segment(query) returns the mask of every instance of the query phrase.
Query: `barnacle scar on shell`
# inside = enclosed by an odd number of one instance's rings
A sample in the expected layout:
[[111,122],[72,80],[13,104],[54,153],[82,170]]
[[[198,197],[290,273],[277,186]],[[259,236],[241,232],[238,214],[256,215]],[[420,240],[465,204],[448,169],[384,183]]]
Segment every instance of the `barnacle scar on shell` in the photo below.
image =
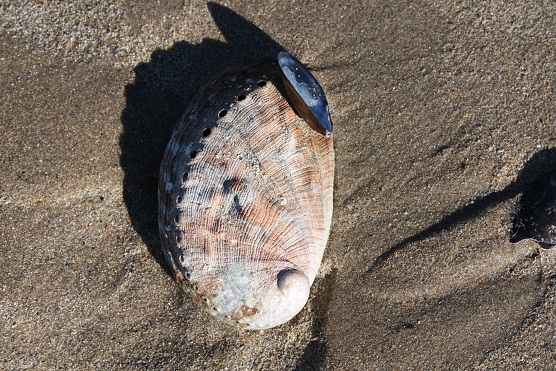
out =
[[161,164],[159,190],[159,226],[164,254],[178,281],[188,288],[193,298],[218,318],[247,329],[264,329],[281,325],[295,316],[306,304],[312,284],[319,268],[330,230],[332,212],[334,155],[327,101],[319,84],[300,62],[287,53],[281,53],[276,57],[231,70],[205,87],[193,100],[178,124],[168,144]]
[[541,176],[528,187],[523,193],[514,220],[510,234],[510,242],[514,243],[526,239],[530,239],[536,241],[544,248],[549,248],[556,245],[556,171],[552,171]]

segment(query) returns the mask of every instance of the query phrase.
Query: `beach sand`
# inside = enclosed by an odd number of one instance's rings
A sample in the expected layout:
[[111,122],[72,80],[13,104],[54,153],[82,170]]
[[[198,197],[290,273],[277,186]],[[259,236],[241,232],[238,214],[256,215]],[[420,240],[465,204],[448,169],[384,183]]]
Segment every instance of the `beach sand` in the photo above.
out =
[[[228,1],[217,4],[195,1],[2,1],[0,8],[0,261],[0,369],[134,369],[247,370],[556,369],[556,250],[543,250],[532,240],[510,245],[507,237],[520,191],[535,177],[556,165],[554,97],[556,92],[556,3],[492,1],[481,5],[466,1],[426,2],[396,1],[336,2]],[[169,136],[191,98],[204,84],[228,68],[285,49],[313,69],[330,102],[336,160],[333,226],[325,257],[306,308],[288,324],[262,332],[247,332],[228,327],[202,311],[172,279],[160,251],[156,215],[158,167]]]

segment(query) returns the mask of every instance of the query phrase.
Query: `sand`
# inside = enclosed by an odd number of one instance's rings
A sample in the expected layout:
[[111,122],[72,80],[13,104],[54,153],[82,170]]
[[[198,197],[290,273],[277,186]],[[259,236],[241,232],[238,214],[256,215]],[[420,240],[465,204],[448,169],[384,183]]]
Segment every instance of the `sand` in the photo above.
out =
[[[0,369],[15,369],[247,369],[251,370],[542,369],[556,368],[556,250],[544,250],[532,241],[509,244],[508,232],[519,193],[533,178],[556,165],[554,98],[556,91],[556,7],[554,3],[492,1],[485,5],[464,1],[429,2],[391,1],[339,2],[226,1],[219,5],[196,1],[2,1],[0,8],[0,261]],[[191,98],[204,84],[229,67],[285,49],[310,66],[326,91],[335,127],[336,166],[333,226],[323,263],[306,308],[288,324],[262,332],[243,332],[219,323],[195,305],[171,278],[159,250],[156,203],[158,167],[169,135]]]

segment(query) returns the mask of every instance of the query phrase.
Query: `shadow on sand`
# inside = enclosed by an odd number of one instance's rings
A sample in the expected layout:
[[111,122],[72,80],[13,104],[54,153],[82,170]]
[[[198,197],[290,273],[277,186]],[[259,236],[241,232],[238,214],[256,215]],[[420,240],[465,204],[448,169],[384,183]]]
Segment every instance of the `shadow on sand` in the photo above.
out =
[[[532,183],[538,178],[547,172],[556,168],[556,148],[550,148],[538,152],[527,162],[519,173],[517,179],[500,191],[493,192],[487,195],[476,198],[472,203],[460,208],[423,230],[413,235],[408,237],[387,249],[377,257],[367,270],[367,275],[378,268],[391,256],[413,242],[428,238],[445,230],[449,230],[456,225],[479,216],[488,209],[498,204],[516,196],[521,193]],[[510,227],[508,225],[508,239],[509,237]]]

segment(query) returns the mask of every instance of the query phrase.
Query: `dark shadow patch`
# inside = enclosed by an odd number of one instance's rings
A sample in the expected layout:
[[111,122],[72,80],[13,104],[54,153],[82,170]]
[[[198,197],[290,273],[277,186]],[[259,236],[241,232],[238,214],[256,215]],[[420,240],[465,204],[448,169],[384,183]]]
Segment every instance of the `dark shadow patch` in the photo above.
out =
[[515,243],[525,239],[531,239],[539,243],[541,247],[547,249],[556,245],[556,232],[554,226],[556,226],[556,184],[554,184],[556,177],[556,169],[552,168],[545,175],[540,177],[526,189],[524,191],[517,209],[510,235],[510,242]]
[[234,177],[223,182],[223,189],[224,193],[230,193],[232,190],[234,185],[238,182],[237,178]]
[[498,204],[516,196],[521,193],[531,185],[540,175],[544,175],[548,170],[556,168],[556,148],[548,148],[537,153],[527,162],[519,173],[516,181],[511,183],[502,190],[478,197],[471,203],[453,212],[427,228],[413,235],[408,237],[387,249],[377,257],[367,270],[366,274],[370,273],[374,270],[379,268],[388,258],[408,245],[414,242],[428,238],[443,231],[451,229],[458,224],[477,217],[490,208]]
[[158,263],[169,272],[160,245],[157,218],[157,192],[159,167],[165,148],[173,129],[195,93],[212,78],[245,61],[275,55],[284,49],[256,26],[228,8],[212,3],[208,3],[209,11],[226,40],[226,43],[217,40],[205,39],[199,44],[192,44],[185,41],[178,42],[166,50],[158,49],[152,52],[150,62],[140,63],[134,68],[136,79],[125,87],[126,105],[121,114],[123,132],[120,138],[121,155],[120,164],[124,172],[123,197],[134,228],[139,234]]
[[329,305],[332,300],[333,290],[336,282],[337,270],[333,269],[319,284],[319,286],[315,292],[315,298],[314,311],[312,329],[312,340],[305,347],[302,355],[296,364],[295,371],[318,370],[323,369],[327,353],[327,346],[325,330]]
[[236,212],[239,215],[241,215],[243,209],[240,203],[239,197],[240,196],[236,195],[234,197],[234,204]]

